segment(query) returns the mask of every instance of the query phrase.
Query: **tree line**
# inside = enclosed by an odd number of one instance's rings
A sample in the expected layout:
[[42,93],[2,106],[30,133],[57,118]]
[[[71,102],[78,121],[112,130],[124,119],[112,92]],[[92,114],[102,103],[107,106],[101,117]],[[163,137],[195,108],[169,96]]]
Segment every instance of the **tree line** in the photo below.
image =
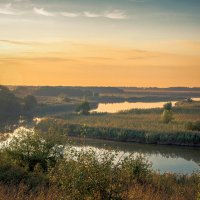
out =
[[13,122],[17,122],[19,120],[20,116],[31,117],[33,114],[35,109],[38,105],[37,101],[35,97],[31,95],[28,95],[23,98],[18,98],[20,97],[15,96],[15,94],[6,87],[4,86],[0,86],[0,127],[2,127]]

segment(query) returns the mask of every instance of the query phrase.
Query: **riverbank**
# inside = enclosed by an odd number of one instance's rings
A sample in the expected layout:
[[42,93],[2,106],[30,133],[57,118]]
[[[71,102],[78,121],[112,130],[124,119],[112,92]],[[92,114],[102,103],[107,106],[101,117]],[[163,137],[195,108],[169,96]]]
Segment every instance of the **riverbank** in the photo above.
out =
[[[23,199],[36,200],[77,199],[94,199],[98,200],[107,199],[131,200],[136,199],[148,200],[152,199],[157,200],[196,200],[199,193],[199,173],[186,174],[166,173],[162,174],[151,169],[151,163],[144,157],[140,153],[136,156],[130,154],[123,158],[116,152],[109,150],[97,152],[91,148],[76,149],[68,143],[64,142],[64,132],[61,136],[53,132],[46,134],[40,133],[30,134],[26,134],[19,138],[13,138],[13,140],[7,148],[0,151],[0,200]],[[63,142],[67,145],[64,149],[60,146]],[[52,133],[54,136],[52,139]]]
[[83,137],[97,139],[126,142],[133,142],[149,144],[167,145],[190,146],[196,147],[200,147],[200,132],[196,131],[173,130],[173,125],[170,131],[165,129],[161,131],[156,131],[141,129],[137,129],[117,128],[109,126],[106,127],[102,126],[96,126],[94,123],[93,126],[84,123],[79,124],[71,123],[67,120],[55,119],[49,119],[40,122],[36,127],[36,130],[39,130],[43,132],[48,132],[49,130],[53,130],[62,133],[64,133],[69,136],[76,137]]

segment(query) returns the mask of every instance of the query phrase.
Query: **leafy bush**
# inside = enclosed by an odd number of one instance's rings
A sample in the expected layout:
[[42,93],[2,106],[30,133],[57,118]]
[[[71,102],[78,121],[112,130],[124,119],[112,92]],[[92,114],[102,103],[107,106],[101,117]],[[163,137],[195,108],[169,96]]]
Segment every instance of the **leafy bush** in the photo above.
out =
[[15,137],[11,139],[8,146],[4,150],[8,158],[9,159],[14,160],[12,161],[18,164],[18,165],[28,169],[28,171],[34,172],[36,166],[41,168],[42,171],[48,171],[49,167],[50,167],[54,166],[59,159],[63,157],[63,151],[64,147],[62,145],[58,145],[58,143],[55,143],[56,139],[54,140],[53,138],[42,136],[40,134],[29,131],[25,129],[21,129],[23,130]]
[[128,190],[130,185],[139,180],[144,183],[147,179],[150,173],[149,167],[150,165],[140,156],[136,157],[130,156],[125,159],[120,159],[117,152],[108,151],[104,151],[99,154],[97,154],[94,150],[90,149],[86,151],[82,150],[78,151],[76,149],[72,149],[66,153],[66,159],[59,163],[52,171],[50,176],[52,181],[57,184],[68,194],[69,198],[74,199],[120,199],[127,199]]

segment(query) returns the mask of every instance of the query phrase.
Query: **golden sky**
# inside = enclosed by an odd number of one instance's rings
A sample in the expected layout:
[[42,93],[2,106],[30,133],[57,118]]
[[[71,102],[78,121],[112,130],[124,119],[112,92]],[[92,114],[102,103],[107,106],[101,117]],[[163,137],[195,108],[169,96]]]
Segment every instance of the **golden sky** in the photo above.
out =
[[199,22],[200,16],[197,9],[200,5],[196,0],[190,0],[194,4],[189,4],[187,0],[182,0],[182,4],[169,0],[167,5],[165,0],[151,0],[155,4],[154,8],[149,2],[149,0],[124,0],[124,4],[117,0],[114,4],[112,0],[104,1],[94,0],[92,5],[90,0],[82,1],[70,1],[58,0],[57,4],[53,1],[10,0],[9,2],[2,0],[0,6],[0,84],[13,85],[65,85],[88,86],[141,86],[145,87],[152,86],[162,87],[177,86],[185,86],[196,87],[200,86],[200,31]]

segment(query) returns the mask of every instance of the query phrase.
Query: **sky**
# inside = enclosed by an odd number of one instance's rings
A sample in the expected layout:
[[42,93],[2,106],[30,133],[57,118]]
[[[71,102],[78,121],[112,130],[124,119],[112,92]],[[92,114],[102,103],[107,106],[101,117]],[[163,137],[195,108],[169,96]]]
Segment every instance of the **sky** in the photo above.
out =
[[181,86],[196,87],[200,87],[200,1],[198,0],[155,0],[0,0],[0,84],[11,85],[57,85],[92,86],[129,86],[148,87],[152,86],[161,87]]

